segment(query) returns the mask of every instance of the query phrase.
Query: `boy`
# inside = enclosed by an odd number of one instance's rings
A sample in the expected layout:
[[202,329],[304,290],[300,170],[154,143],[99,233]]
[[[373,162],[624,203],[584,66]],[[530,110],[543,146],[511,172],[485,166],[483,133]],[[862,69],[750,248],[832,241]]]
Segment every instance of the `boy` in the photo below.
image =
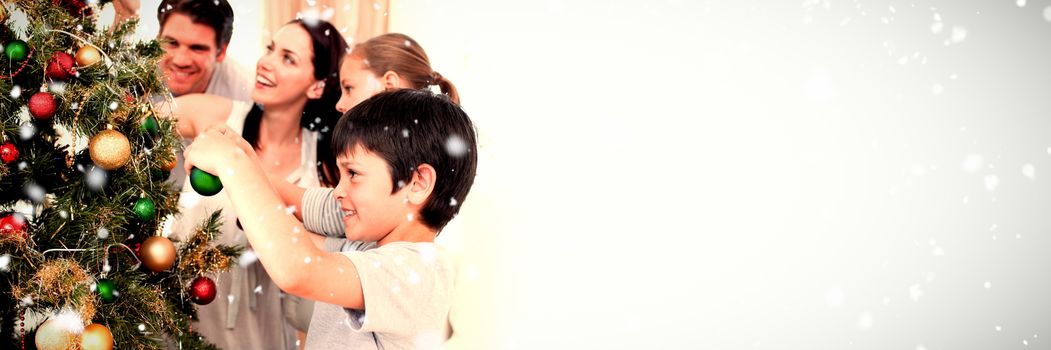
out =
[[247,237],[259,259],[276,284],[286,292],[317,301],[306,344],[308,349],[415,349],[418,341],[430,342],[444,338],[455,273],[452,261],[445,251],[433,243],[435,236],[458,211],[473,183],[477,162],[476,139],[473,124],[463,110],[446,98],[424,91],[407,89],[378,94],[353,108],[337,122],[332,143],[341,178],[333,193],[343,212],[343,224],[348,241],[375,242],[375,249],[330,254],[319,248],[324,238],[304,231],[302,224],[289,213],[262,172],[252,148],[235,133],[218,126],[205,132],[186,150],[186,164],[219,176],[236,210]]

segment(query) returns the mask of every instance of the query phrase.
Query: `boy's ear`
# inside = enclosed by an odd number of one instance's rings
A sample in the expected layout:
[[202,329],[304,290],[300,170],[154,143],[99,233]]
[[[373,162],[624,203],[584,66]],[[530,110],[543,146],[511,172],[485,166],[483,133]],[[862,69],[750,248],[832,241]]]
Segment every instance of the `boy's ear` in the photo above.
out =
[[399,74],[393,71],[387,71],[381,78],[383,82],[385,90],[392,90],[402,88],[402,80]]
[[319,99],[323,95],[325,84],[325,80],[319,80],[313,84],[309,87],[307,91],[307,95],[308,99]]
[[435,169],[430,165],[425,163],[419,165],[414,173],[410,183],[407,187],[408,189],[407,198],[409,202],[415,205],[422,206],[430,196],[433,191],[437,175]]

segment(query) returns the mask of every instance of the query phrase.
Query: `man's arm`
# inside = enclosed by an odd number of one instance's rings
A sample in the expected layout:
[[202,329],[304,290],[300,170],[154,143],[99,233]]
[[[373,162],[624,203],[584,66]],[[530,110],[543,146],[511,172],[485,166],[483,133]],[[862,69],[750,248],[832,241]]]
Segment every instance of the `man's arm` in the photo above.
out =
[[140,0],[115,0],[113,3],[115,13],[114,20],[112,27],[115,27],[123,22],[133,18],[138,17],[138,13],[141,6]]

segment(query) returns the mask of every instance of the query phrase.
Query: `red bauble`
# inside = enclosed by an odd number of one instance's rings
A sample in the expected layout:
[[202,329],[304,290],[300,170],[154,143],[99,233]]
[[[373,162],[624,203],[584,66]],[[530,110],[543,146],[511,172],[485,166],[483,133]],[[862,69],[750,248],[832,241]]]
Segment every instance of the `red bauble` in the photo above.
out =
[[26,222],[24,216],[18,213],[8,214],[0,218],[0,235],[6,235],[16,233],[24,234],[25,232]]
[[200,305],[207,305],[215,299],[217,291],[215,283],[209,278],[201,275],[192,281],[190,287],[190,293],[193,302]]
[[67,80],[75,73],[73,56],[61,51],[55,51],[53,54],[48,64],[45,72],[47,77],[56,80]]
[[5,164],[9,164],[18,159],[19,154],[18,150],[12,143],[8,142],[0,146],[0,160]]
[[39,120],[48,120],[53,116],[57,108],[57,103],[53,95],[47,92],[38,92],[31,96],[28,103],[29,113]]

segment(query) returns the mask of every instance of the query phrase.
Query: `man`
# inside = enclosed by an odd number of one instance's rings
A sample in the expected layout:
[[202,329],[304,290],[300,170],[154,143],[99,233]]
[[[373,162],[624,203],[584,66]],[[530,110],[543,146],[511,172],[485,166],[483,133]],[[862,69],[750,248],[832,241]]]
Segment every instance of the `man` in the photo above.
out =
[[[234,15],[232,8],[226,0],[197,1],[193,0],[161,0],[156,13],[160,29],[158,37],[165,52],[159,64],[171,94],[176,97],[193,93],[204,93],[226,97],[235,100],[251,102],[251,88],[254,83],[254,76],[239,65],[226,59],[226,51],[232,36]],[[113,2],[115,12],[114,25],[137,16],[141,5],[141,0],[117,0]],[[170,177],[173,187],[177,190],[182,188],[186,175],[182,168],[182,153],[177,153],[176,157],[179,165],[174,168]]]
[[[227,97],[235,100],[250,101],[250,88],[253,82],[251,75],[235,63],[226,61],[226,51],[232,35],[234,17],[232,8],[226,0],[205,1],[183,0],[162,0],[158,8],[157,16],[160,27],[158,39],[162,40],[165,53],[160,62],[160,67],[172,95],[177,96],[193,93],[206,93]],[[140,0],[119,0],[114,2],[115,14],[115,24],[137,15],[140,5]]]

